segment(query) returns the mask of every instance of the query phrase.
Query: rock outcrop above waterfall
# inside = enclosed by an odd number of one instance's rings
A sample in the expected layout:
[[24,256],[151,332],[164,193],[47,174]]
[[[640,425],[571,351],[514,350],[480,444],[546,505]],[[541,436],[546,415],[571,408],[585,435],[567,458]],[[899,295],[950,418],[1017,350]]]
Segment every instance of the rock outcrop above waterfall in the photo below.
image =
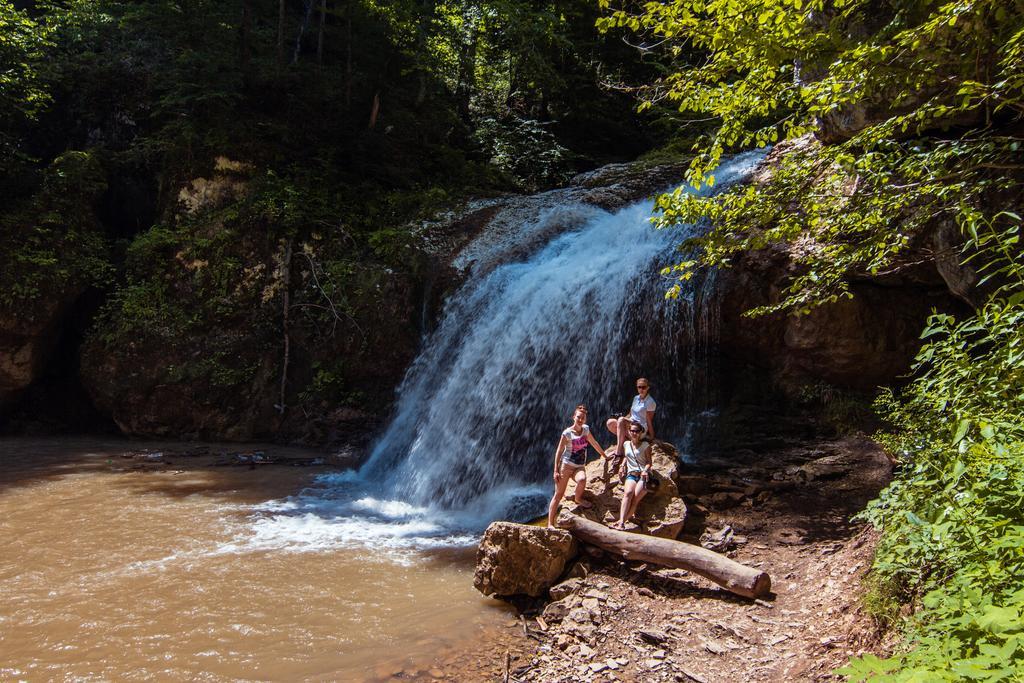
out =
[[474,585],[483,595],[506,596],[524,595],[535,597],[543,595],[562,575],[570,561],[577,555],[577,544],[570,532],[508,522],[494,522],[487,529],[479,545]]
[[611,164],[592,171],[577,175],[571,181],[571,186],[581,188],[580,200],[600,207],[607,210],[613,210],[657,193],[674,187],[682,183],[689,164],[687,160],[680,160],[679,162],[658,164],[635,163]]
[[[876,275],[854,273],[850,274],[852,298],[821,305],[804,314],[773,314],[751,318],[744,315],[747,310],[780,302],[791,279],[798,273],[791,245],[775,244],[739,256],[731,267],[718,272],[715,296],[720,324],[717,335],[726,373],[737,371],[749,379],[748,368],[758,368],[771,383],[789,393],[809,384],[823,382],[843,389],[869,390],[894,381],[907,372],[920,344],[919,336],[928,315],[935,311],[957,312],[971,299],[976,276],[969,266],[960,266],[953,258],[934,261],[922,255],[942,250],[958,253],[960,248],[950,230],[940,225],[919,246],[921,258],[911,255],[906,260],[917,265],[900,269],[899,274]],[[768,182],[781,158],[793,147],[818,144],[809,136],[780,144],[763,160],[752,176],[752,183]]]
[[444,275],[442,282],[450,287],[461,281],[462,275],[471,270],[489,270],[496,265],[528,254],[554,236],[575,228],[598,212],[587,212],[586,207],[613,211],[679,184],[683,181],[688,161],[680,161],[655,164],[640,162],[612,164],[575,176],[566,187],[526,196],[515,195],[469,202],[464,208],[418,226],[416,232],[425,250],[435,256],[442,271],[448,266],[454,271]]

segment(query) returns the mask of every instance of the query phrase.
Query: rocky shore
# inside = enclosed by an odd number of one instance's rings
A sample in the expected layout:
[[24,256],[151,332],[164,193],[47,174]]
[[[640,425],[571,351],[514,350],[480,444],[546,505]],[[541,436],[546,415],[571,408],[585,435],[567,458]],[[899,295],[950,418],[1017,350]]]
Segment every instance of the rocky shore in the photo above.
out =
[[[537,597],[509,596],[519,611],[507,634],[476,654],[467,653],[444,663],[445,676],[471,675],[509,681],[813,681],[837,679],[830,673],[854,655],[885,650],[882,635],[860,605],[860,581],[869,570],[876,536],[872,529],[851,520],[889,479],[891,466],[881,448],[863,436],[838,439],[782,442],[769,450],[744,450],[727,459],[707,459],[699,466],[685,466],[672,478],[688,511],[679,539],[700,544],[773,575],[774,592],[762,601],[739,597],[690,572],[614,558],[597,548],[578,543],[579,552]],[[605,513],[597,505],[584,513],[601,520]],[[536,530],[555,538],[568,532]],[[485,539],[479,557],[487,556]]]

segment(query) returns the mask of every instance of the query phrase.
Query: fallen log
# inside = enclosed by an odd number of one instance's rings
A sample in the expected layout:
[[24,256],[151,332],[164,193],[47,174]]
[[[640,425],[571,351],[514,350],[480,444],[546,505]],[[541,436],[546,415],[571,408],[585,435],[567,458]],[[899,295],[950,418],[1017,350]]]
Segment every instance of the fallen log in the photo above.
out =
[[567,529],[577,539],[597,546],[626,559],[649,562],[663,566],[684,569],[700,575],[736,594],[750,598],[761,598],[770,592],[771,580],[766,572],[745,566],[722,555],[689,543],[611,529],[601,524],[564,511],[558,518],[557,523],[559,527]]

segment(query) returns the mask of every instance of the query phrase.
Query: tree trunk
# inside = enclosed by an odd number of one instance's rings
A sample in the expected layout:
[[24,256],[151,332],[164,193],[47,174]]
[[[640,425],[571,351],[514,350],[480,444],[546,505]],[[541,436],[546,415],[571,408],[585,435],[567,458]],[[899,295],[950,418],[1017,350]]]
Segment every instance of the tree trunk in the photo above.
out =
[[352,4],[353,0],[348,0],[346,7],[346,53],[345,76],[345,103],[346,109],[351,109],[352,85],[353,74],[352,73]]
[[381,105],[380,94],[379,91],[374,94],[372,102],[368,128],[373,129],[376,125],[379,114]]
[[296,39],[291,65],[297,64],[302,47],[304,35],[310,21],[312,14],[314,0],[307,0],[304,14]]
[[253,23],[253,0],[242,0],[242,16],[239,31],[239,47],[240,51],[239,58],[243,84],[243,89],[249,90],[252,80],[252,54],[251,39]]
[[767,573],[738,563],[722,555],[688,543],[616,530],[564,511],[558,518],[558,526],[567,529],[579,540],[602,548],[626,559],[643,561],[669,567],[685,569],[705,577],[732,592],[748,598],[761,598],[770,592],[771,580]]
[[322,67],[323,57],[324,35],[326,11],[326,0],[321,0],[320,7],[320,14],[318,30],[317,49],[317,64],[318,70]]
[[283,308],[282,329],[284,346],[281,375],[279,402],[276,407],[282,416],[285,412],[287,407],[286,400],[288,369],[290,358],[290,301],[291,267],[293,248],[293,238],[289,238],[287,242],[284,256],[282,277],[283,293]]
[[476,86],[476,74],[475,69],[477,52],[480,34],[479,21],[472,7],[467,7],[463,12],[463,42],[460,47],[458,81],[456,87],[456,97],[459,116],[465,123],[469,124],[471,120],[470,111],[470,105]]
[[[428,43],[431,25],[434,17],[436,6],[435,0],[421,0],[419,18],[417,25],[417,33],[416,52],[419,59],[423,60],[428,52]],[[418,88],[414,107],[420,108],[425,101],[427,94],[428,67],[421,63],[418,67]]]
[[285,0],[279,0],[279,10],[278,17],[276,62],[277,74],[280,75],[284,62],[284,27],[286,15],[286,7]]

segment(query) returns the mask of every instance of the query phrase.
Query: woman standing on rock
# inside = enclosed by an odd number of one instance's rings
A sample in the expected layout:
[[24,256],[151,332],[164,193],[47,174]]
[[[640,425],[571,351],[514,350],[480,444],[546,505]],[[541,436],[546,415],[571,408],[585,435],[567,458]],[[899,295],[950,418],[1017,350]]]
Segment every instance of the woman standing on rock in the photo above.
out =
[[628,429],[630,440],[624,446],[625,464],[627,472],[624,491],[620,509],[620,516],[618,521],[610,525],[611,528],[622,530],[625,526],[626,522],[632,519],[639,503],[647,493],[647,483],[650,476],[652,461],[650,443],[642,440],[645,432],[642,424],[638,421],[632,421]]
[[639,422],[646,433],[648,440],[655,439],[653,420],[657,405],[655,400],[650,395],[650,383],[645,377],[636,379],[636,386],[638,393],[632,401],[629,415],[609,418],[606,423],[608,430],[617,437],[617,441],[614,453],[613,471],[617,469],[620,461],[624,454],[624,449],[629,440],[629,429],[632,422]]
[[585,466],[588,456],[588,442],[601,454],[602,448],[590,432],[590,428],[585,422],[588,410],[582,405],[578,405],[574,412],[572,425],[563,431],[555,451],[553,476],[555,484],[555,493],[549,505],[548,528],[555,528],[555,520],[560,502],[571,477],[576,483],[574,499],[577,506],[583,508],[591,508],[591,504],[583,499],[587,481]]

